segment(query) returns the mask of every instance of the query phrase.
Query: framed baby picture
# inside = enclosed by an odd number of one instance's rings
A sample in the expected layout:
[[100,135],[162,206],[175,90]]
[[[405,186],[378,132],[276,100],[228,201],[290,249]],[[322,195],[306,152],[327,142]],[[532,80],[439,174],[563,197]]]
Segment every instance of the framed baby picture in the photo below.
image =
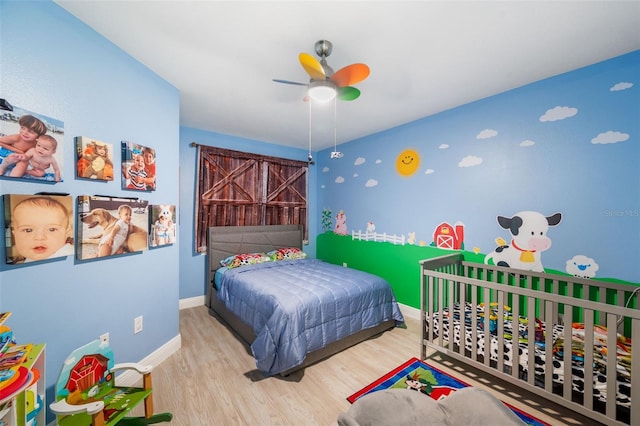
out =
[[155,191],[156,187],[156,154],[154,149],[128,141],[122,141],[121,145],[122,155],[122,189],[141,191]]
[[74,244],[73,233],[74,227],[73,204],[73,198],[68,195],[5,194],[3,198],[5,221],[6,264],[28,263],[69,256],[74,254]]
[[84,260],[144,251],[148,249],[148,236],[149,222],[148,201],[139,199],[82,195],[77,197],[77,211],[78,219],[77,234],[78,246],[76,256],[77,260]]
[[113,155],[113,145],[108,143],[83,136],[75,137],[77,157],[76,166],[77,177],[80,178],[110,181],[114,180]]
[[59,182],[63,181],[64,127],[63,121],[32,112],[22,108],[14,106],[12,111],[0,111],[0,177],[44,182]]
[[159,204],[161,205],[150,205],[150,213],[151,217],[150,222],[150,247],[158,247],[173,244],[176,240],[176,205]]

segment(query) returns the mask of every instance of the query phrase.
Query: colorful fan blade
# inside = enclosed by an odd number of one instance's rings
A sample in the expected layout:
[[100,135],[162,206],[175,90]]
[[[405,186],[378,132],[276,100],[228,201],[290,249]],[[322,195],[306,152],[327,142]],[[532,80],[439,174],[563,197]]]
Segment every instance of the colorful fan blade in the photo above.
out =
[[324,70],[322,66],[318,60],[312,56],[306,53],[299,53],[299,59],[301,64],[305,70],[313,80],[325,80],[326,78]]
[[286,80],[276,79],[272,79],[274,82],[287,84],[304,86],[308,86],[308,84],[307,83],[303,83]]
[[341,100],[349,101],[357,99],[360,95],[361,94],[360,90],[354,87],[348,86],[346,87],[339,87],[337,97]]
[[330,80],[336,83],[337,86],[340,87],[350,86],[358,83],[362,81],[368,77],[370,73],[370,69],[367,65],[360,63],[349,65],[341,69],[334,73]]

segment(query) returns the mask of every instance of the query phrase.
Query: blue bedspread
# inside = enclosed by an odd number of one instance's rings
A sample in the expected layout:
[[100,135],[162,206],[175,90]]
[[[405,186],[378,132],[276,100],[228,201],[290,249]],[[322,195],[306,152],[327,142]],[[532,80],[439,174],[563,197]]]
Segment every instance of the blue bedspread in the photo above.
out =
[[363,329],[371,328],[387,320],[394,319],[401,324],[404,320],[389,284],[380,277],[364,272],[331,264],[315,259],[297,259],[244,266],[227,270],[221,280],[218,298],[225,303],[227,308],[252,327],[257,337],[251,347],[258,369],[267,375],[277,374],[302,364],[307,353],[314,351]]

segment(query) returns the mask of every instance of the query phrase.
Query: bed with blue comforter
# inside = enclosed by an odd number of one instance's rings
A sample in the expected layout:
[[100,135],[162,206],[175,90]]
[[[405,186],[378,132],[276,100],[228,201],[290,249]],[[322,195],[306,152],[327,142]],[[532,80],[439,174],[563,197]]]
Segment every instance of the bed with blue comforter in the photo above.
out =
[[382,278],[365,272],[332,264],[316,259],[297,259],[248,265],[231,269],[221,268],[216,271],[215,282],[218,300],[231,312],[252,328],[256,338],[251,343],[251,350],[256,360],[256,367],[266,375],[272,375],[292,370],[303,363],[308,354],[367,329],[372,329],[391,320],[400,325],[404,320],[389,284]]

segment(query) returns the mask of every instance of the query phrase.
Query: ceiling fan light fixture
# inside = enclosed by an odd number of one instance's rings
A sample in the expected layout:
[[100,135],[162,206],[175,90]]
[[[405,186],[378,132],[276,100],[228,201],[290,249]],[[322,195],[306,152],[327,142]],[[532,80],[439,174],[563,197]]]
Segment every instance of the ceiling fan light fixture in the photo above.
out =
[[334,99],[337,93],[336,89],[336,85],[332,82],[327,80],[318,80],[312,81],[309,85],[308,94],[310,98],[318,102],[325,103]]

